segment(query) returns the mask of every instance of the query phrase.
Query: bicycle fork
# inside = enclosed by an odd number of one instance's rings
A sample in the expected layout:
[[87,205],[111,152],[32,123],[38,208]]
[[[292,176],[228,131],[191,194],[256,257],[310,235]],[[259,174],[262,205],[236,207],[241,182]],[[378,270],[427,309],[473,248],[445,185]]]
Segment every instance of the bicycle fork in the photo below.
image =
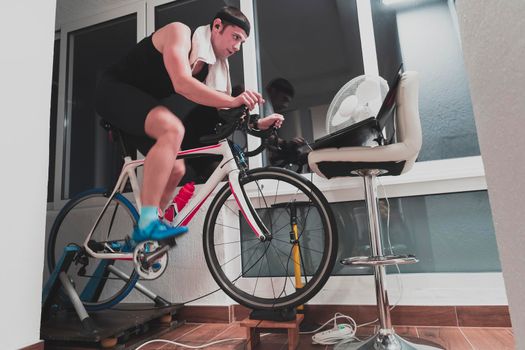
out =
[[242,214],[249,226],[261,242],[272,239],[272,235],[258,215],[255,209],[252,205],[247,194],[239,182],[241,173],[239,169],[235,169],[228,173],[229,182],[229,186],[232,193]]

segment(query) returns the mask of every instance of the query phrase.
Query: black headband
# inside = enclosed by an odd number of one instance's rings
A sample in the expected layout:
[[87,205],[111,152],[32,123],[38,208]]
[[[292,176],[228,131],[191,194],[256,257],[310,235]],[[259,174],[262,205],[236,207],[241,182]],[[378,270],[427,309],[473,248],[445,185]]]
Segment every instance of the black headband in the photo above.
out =
[[214,19],[218,18],[224,21],[228,22],[241,28],[245,31],[246,35],[249,36],[250,32],[250,24],[229,14],[225,12],[219,12],[214,18]]

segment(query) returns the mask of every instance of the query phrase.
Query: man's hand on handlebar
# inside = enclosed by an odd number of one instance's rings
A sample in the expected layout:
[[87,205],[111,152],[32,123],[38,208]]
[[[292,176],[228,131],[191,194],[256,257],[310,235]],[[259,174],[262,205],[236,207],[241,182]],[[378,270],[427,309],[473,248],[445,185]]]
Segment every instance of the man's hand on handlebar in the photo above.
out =
[[281,127],[284,120],[284,117],[280,114],[274,113],[258,120],[257,125],[258,129],[262,130],[266,130],[271,127],[274,126],[275,128],[279,128]]
[[247,90],[246,90],[238,96],[233,99],[231,107],[233,108],[238,107],[242,105],[246,105],[250,111],[254,109],[257,104],[261,104],[265,101],[262,96],[262,95],[255,91]]

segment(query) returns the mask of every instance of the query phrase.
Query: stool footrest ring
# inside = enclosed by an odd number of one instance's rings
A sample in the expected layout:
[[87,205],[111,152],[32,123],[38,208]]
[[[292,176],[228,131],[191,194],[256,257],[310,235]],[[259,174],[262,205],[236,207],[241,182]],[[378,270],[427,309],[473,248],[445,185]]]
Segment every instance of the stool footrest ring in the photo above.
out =
[[346,265],[365,265],[369,266],[392,265],[410,264],[417,263],[419,260],[413,255],[388,255],[386,256],[370,256],[372,257],[365,256],[351,257],[341,260],[340,263]]

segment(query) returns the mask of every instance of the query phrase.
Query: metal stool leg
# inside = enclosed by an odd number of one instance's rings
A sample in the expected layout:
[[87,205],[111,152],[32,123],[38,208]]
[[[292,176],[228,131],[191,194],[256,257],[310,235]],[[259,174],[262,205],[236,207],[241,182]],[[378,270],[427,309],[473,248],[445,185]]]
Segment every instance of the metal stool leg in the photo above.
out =
[[377,199],[377,191],[376,176],[380,174],[382,170],[364,170],[359,172],[364,178],[366,202],[368,210],[370,229],[370,236],[372,253],[372,257],[367,257],[349,258],[342,261],[343,264],[367,265],[372,265],[374,269],[374,273],[376,294],[378,315],[380,328],[376,334],[363,341],[337,345],[334,350],[349,350],[353,349],[368,350],[382,350],[443,349],[437,345],[426,345],[433,343],[425,341],[425,345],[421,344],[416,340],[407,341],[395,333],[391,323],[390,308],[387,291],[385,283],[385,265],[416,263],[418,261],[414,256],[384,256],[383,253],[380,231],[378,206]]

